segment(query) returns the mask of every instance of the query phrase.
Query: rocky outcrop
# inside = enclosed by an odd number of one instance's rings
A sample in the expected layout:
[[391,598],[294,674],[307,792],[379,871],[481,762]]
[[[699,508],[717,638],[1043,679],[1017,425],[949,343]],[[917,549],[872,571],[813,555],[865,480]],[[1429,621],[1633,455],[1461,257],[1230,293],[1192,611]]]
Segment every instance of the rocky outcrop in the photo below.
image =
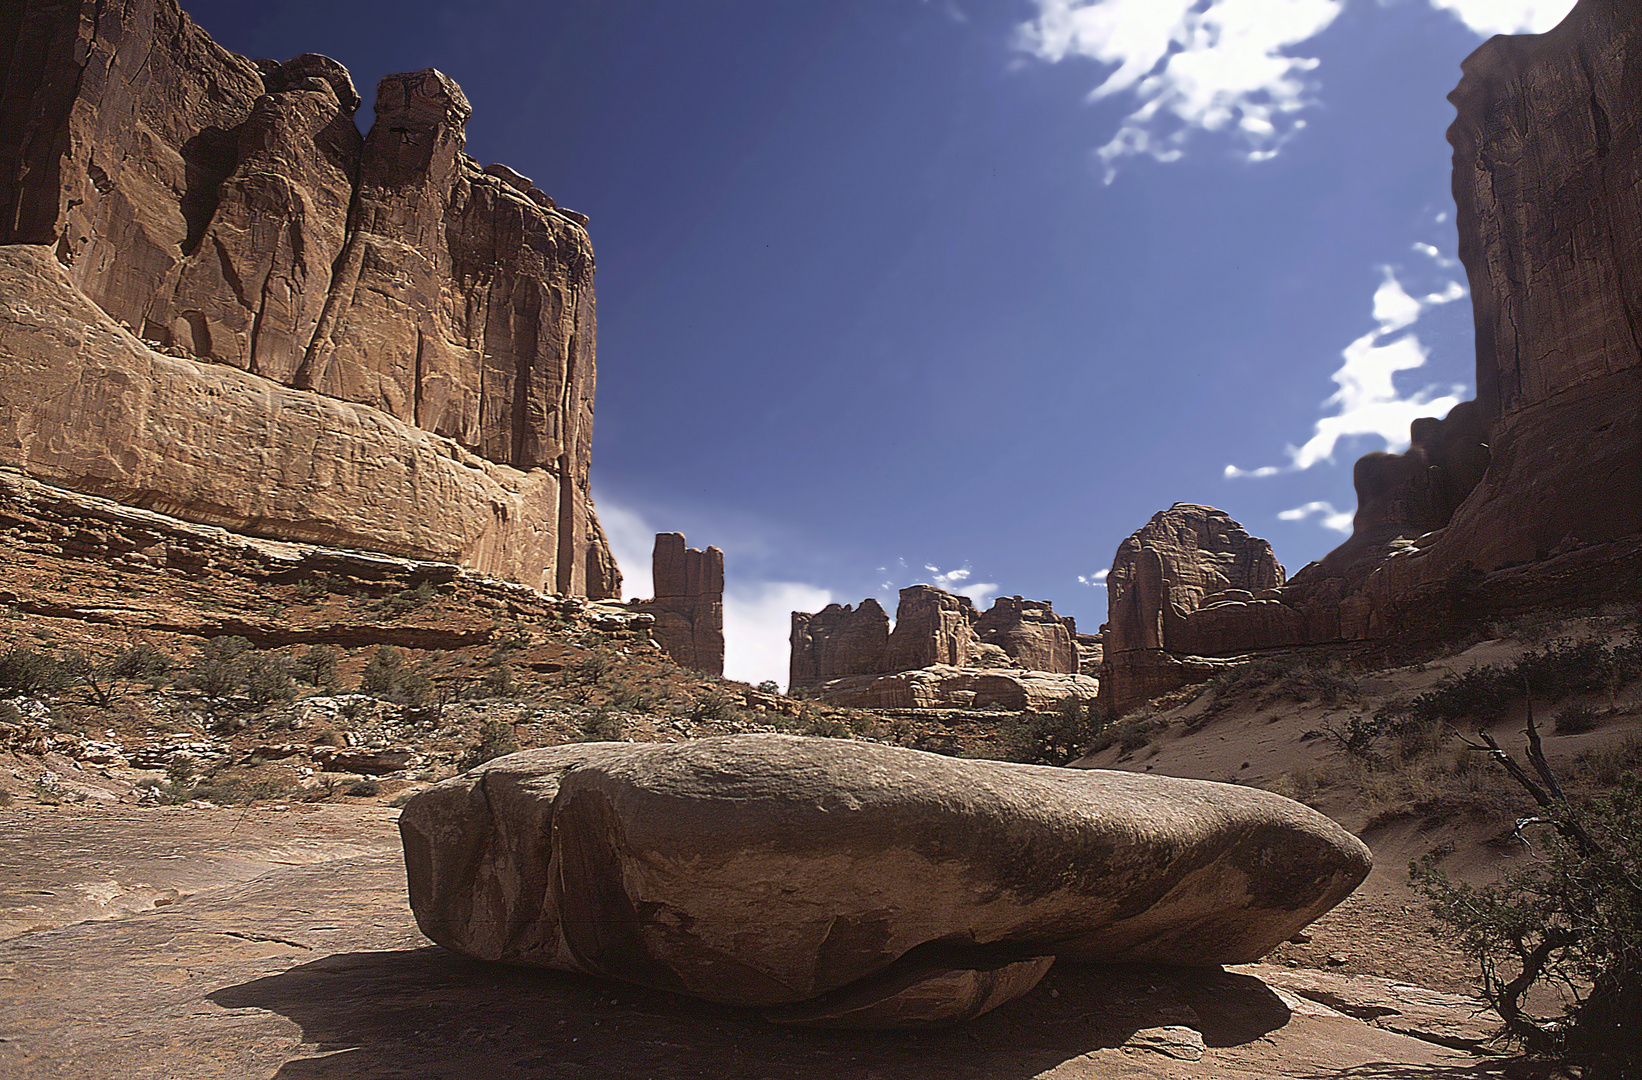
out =
[[723,611],[724,571],[723,551],[713,546],[702,550],[687,548],[685,535],[678,533],[656,534],[652,568],[655,598],[635,601],[628,606],[655,615],[653,635],[659,646],[679,665],[717,675],[723,674],[724,656]]
[[[220,49],[169,0],[98,1],[72,7],[30,0],[4,29],[8,64],[0,96],[0,242],[51,254],[65,272],[7,281],[7,298],[44,289],[72,308],[80,297],[149,345],[197,366],[172,365],[167,387],[143,386],[141,349],[105,392],[83,387],[74,402],[23,393],[11,378],[0,386],[0,410],[9,425],[4,461],[52,482],[265,536],[334,542],[491,568],[540,589],[599,597],[619,595],[619,576],[591,508],[588,487],[595,365],[593,258],[583,217],[563,210],[511,169],[481,166],[463,153],[468,102],[452,80],[434,70],[386,77],[378,87],[375,125],[363,140],[353,120],[361,100],[343,66],[321,55],[253,62]],[[353,428],[382,428],[417,448],[387,452],[388,471],[409,470],[416,454],[468,461],[497,481],[496,497],[433,470],[413,499],[359,486],[280,420],[283,412],[338,412],[335,402],[366,407]],[[207,429],[244,444],[227,462],[222,488],[264,463],[251,492],[236,500],[205,490],[161,448],[119,438],[131,433],[164,442],[172,427]],[[7,357],[34,384],[53,380],[63,333],[14,304],[10,325],[37,350]],[[364,520],[350,529],[258,507],[299,502],[326,479],[329,501]],[[255,416],[215,403],[229,368],[249,377],[236,385],[262,400]],[[337,434],[343,462],[380,454],[383,437]],[[7,261],[13,273],[35,272],[21,254]]]
[[[1083,659],[1073,618],[1055,615],[1049,602],[1026,600],[1019,596],[998,598],[985,614],[977,613],[970,600],[925,584],[901,589],[894,630],[876,600],[864,600],[858,609],[833,604],[818,613],[792,613],[789,693],[812,693],[826,700],[855,705],[873,699],[910,703],[927,697],[943,706],[975,699],[1053,703],[1083,696],[1084,684],[1054,679],[1023,680],[1016,670],[985,684],[993,689],[981,691],[970,685],[982,669],[1021,669],[1041,676],[1078,674]],[[933,678],[876,680],[863,677],[922,671],[939,667],[942,673]],[[952,670],[969,672],[954,684]]]
[[1053,673],[1076,673],[1081,668],[1074,620],[1069,617],[1056,616],[1049,601],[1026,600],[1019,596],[997,598],[991,608],[974,621],[973,627],[976,637],[983,643],[998,646],[1017,666],[1034,671]]
[[877,674],[885,671],[887,649],[890,633],[888,616],[876,600],[868,597],[857,608],[833,603],[816,613],[793,612],[790,637],[789,693],[844,676]]
[[511,754],[424,792],[407,804],[400,819],[413,910],[424,933],[444,947],[485,960],[559,968],[765,1009],[778,1021],[856,1026],[918,1026],[962,1020],[1030,989],[1052,958],[1207,965],[1253,960],[1346,896],[1369,870],[1368,849],[1333,823],[1297,803],[1256,790],[1170,778],[953,759],[888,746],[772,735],[701,740],[685,744],[586,744]]
[[950,594],[929,585],[916,585],[900,590],[895,626],[888,639],[883,671],[907,671],[934,664],[963,665],[969,660],[977,639],[972,628],[978,616],[969,598]]
[[1109,621],[1105,632],[1101,700],[1118,712],[1187,681],[1178,670],[1177,654],[1212,653],[1242,641],[1243,620],[1234,617],[1227,626],[1220,603],[1259,604],[1272,607],[1272,618],[1280,621],[1294,615],[1275,598],[1285,576],[1268,543],[1251,535],[1221,510],[1182,502],[1159,514],[1120,545],[1107,580]]
[[872,709],[962,709],[967,708],[1052,711],[1070,702],[1091,703],[1098,699],[1099,679],[1088,675],[1030,670],[933,665],[911,671],[880,675],[841,676],[815,686],[813,695],[833,705]]

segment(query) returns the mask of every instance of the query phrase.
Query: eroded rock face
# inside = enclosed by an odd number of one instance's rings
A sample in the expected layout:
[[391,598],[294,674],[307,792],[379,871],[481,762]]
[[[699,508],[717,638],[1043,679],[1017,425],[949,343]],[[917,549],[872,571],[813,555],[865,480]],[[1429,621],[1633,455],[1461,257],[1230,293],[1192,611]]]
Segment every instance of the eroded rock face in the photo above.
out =
[[[792,613],[789,693],[810,693],[841,704],[897,703],[894,707],[942,707],[967,701],[1016,702],[1008,707],[1052,707],[1070,697],[1082,700],[1085,685],[1047,677],[1077,674],[1084,659],[1073,618],[1055,615],[1050,602],[1000,596],[986,613],[978,613],[969,599],[925,584],[901,589],[894,631],[878,602],[869,598],[856,609],[834,604],[817,613]],[[998,672],[1000,678],[974,684],[979,669]],[[953,670],[970,672],[954,682]],[[934,675],[918,677],[926,669]]]
[[997,597],[992,607],[975,621],[973,629],[981,642],[997,646],[1020,667],[1034,671],[1056,673],[1075,673],[1080,669],[1074,619],[1055,615],[1050,602],[1013,597]]
[[584,744],[513,754],[430,789],[408,803],[400,819],[413,909],[424,933],[447,948],[482,959],[574,970],[724,1002],[775,1009],[772,1018],[808,1022],[905,1026],[958,1020],[1030,988],[1050,957],[1208,965],[1254,959],[1343,899],[1367,873],[1370,855],[1360,842],[1315,812],[1269,793],[1199,781],[947,758],[883,745],[770,735],[717,738],[678,744]]
[[[361,99],[342,65],[318,54],[255,63],[219,48],[169,0],[64,5],[28,0],[1,44],[11,60],[0,94],[0,243],[36,245],[54,255],[82,294],[119,324],[172,355],[236,368],[270,383],[265,396],[294,388],[361,405],[509,471],[505,485],[538,493],[528,508],[515,498],[483,501],[445,512],[447,517],[497,516],[501,532],[531,535],[530,552],[495,552],[484,528],[459,542],[493,564],[517,564],[519,580],[565,594],[619,596],[619,576],[591,507],[588,488],[595,366],[594,260],[583,217],[561,209],[512,169],[480,166],[462,152],[470,107],[456,83],[433,69],[386,77],[378,88],[375,124],[363,140],[353,120]],[[179,516],[278,534],[280,518],[230,524],[223,505],[199,499],[187,476],[149,469],[139,488],[94,487],[95,493],[166,505]],[[77,426],[76,443],[101,422],[118,429],[120,416],[62,416],[58,403],[24,398],[0,387],[0,404],[38,434]],[[421,503],[365,506],[374,493],[358,489],[333,496],[395,523],[379,541],[362,528],[350,542],[390,551],[429,509]],[[75,484],[77,464],[52,453],[14,453],[8,460],[53,483]],[[299,459],[313,447],[257,443],[276,459]],[[156,398],[148,407],[155,424],[189,424]],[[113,443],[101,449],[112,459],[151,456],[146,448]],[[59,359],[48,352],[18,358],[49,370]],[[452,558],[450,547],[416,554]],[[312,482],[289,474],[267,483]]]
[[880,673],[884,671],[890,630],[888,616],[876,600],[868,597],[856,609],[848,605],[830,604],[817,613],[793,612],[790,638],[789,693],[843,676]]
[[284,387],[231,366],[156,353],[119,326],[69,283],[65,269],[42,246],[0,246],[0,463],[63,486],[239,533],[454,563],[554,592],[561,546],[551,527],[563,494],[553,473],[501,466],[368,407]]
[[656,534],[652,564],[654,599],[632,602],[632,608],[651,613],[656,619],[653,636],[672,659],[683,666],[717,675],[723,673],[724,655],[723,615],[724,553],[714,546],[703,550],[687,548],[685,535],[678,533]]
[[844,676],[815,685],[814,696],[836,705],[862,708],[901,709],[999,708],[1017,710],[1053,711],[1069,701],[1088,703],[1098,700],[1099,679],[1089,675],[1034,670],[933,665],[916,670],[879,675]]
[[[1267,542],[1253,536],[1221,510],[1182,502],[1162,512],[1120,545],[1107,580],[1109,620],[1105,636],[1101,700],[1121,712],[1186,680],[1175,670],[1175,654],[1216,653],[1239,644],[1247,632],[1244,619],[1257,604],[1271,606],[1271,619],[1281,621],[1294,615],[1274,597],[1285,576]],[[1252,609],[1225,618],[1225,612],[1203,611],[1207,598]]]

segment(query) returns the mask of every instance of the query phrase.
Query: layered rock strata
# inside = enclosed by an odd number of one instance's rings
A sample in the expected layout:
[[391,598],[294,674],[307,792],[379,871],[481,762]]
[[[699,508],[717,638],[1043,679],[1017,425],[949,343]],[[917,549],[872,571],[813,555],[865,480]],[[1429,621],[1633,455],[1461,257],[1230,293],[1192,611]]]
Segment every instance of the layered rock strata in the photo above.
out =
[[820,685],[819,693],[829,704],[868,709],[939,709],[986,708],[1051,711],[1070,701],[1085,704],[1098,700],[1100,681],[1091,675],[1030,670],[931,665],[917,670],[887,674],[837,677]]
[[1158,514],[1119,546],[1107,579],[1109,620],[1105,630],[1101,702],[1120,712],[1182,682],[1178,654],[1211,653],[1241,646],[1249,620],[1241,609],[1229,625],[1217,614],[1225,603],[1258,604],[1279,622],[1295,614],[1276,599],[1285,574],[1266,541],[1252,536],[1222,510],[1182,502]]
[[1030,990],[1055,958],[1209,965],[1255,959],[1344,898],[1370,869],[1368,849],[1325,817],[1266,792],[1198,781],[949,758],[889,746],[769,735],[707,739],[684,744],[585,744],[511,754],[413,798],[400,817],[413,910],[423,933],[447,948],[480,959],[571,970],[768,1011],[779,1022],[865,1027],[922,1026],[963,1020]]
[[[106,377],[65,397],[44,396],[74,359],[56,350],[77,334],[11,305],[8,373],[29,376],[0,384],[4,461],[45,480],[242,531],[457,561],[563,594],[619,595],[619,577],[591,507],[588,486],[595,364],[593,257],[583,217],[562,210],[513,169],[481,166],[462,152],[470,105],[452,80],[432,69],[382,80],[372,132],[362,139],[353,120],[361,100],[343,66],[317,54],[257,63],[220,49],[169,0],[98,1],[74,6],[27,0],[0,45],[9,62],[0,95],[0,244],[9,244],[7,298],[45,292],[57,308],[94,308],[128,333]],[[329,441],[341,461],[381,459],[389,472],[414,473],[413,491],[361,485],[282,419],[286,412],[352,416]],[[163,444],[173,427],[211,433],[223,455],[209,484],[176,460],[205,450],[203,437],[171,454]],[[321,512],[310,517],[298,504],[328,479]],[[63,270],[48,274],[29,252],[48,252]],[[166,368],[163,384],[144,384],[146,368]],[[184,363],[157,361],[134,338]],[[461,477],[464,469],[495,480],[490,487]]]
[[713,546],[703,550],[688,548],[683,533],[663,533],[655,536],[652,560],[654,599],[630,602],[630,608],[651,613],[656,618],[653,635],[659,645],[677,664],[717,676],[723,673],[725,647],[723,625],[724,558],[721,550]]
[[1416,419],[1405,454],[1367,454],[1353,469],[1358,503],[1351,539],[1277,588],[1240,584],[1187,606],[1139,581],[1147,565],[1168,562],[1171,541],[1142,530],[1124,544],[1109,580],[1112,615],[1102,690],[1120,708],[1215,670],[1215,660],[1271,649],[1323,646],[1362,649],[1399,641],[1410,647],[1457,633],[1481,616],[1506,616],[1538,608],[1642,599],[1642,191],[1642,23],[1633,0],[1581,0],[1563,22],[1545,34],[1494,37],[1465,60],[1450,130],[1460,255],[1470,282],[1477,334],[1476,397],[1440,419]]
[[[978,613],[969,599],[923,584],[901,589],[894,629],[876,600],[867,599],[857,609],[833,604],[817,613],[792,613],[789,693],[812,692],[831,701],[834,690],[855,699],[874,681],[860,677],[912,672],[939,666],[948,669],[1019,669],[1042,674],[1071,675],[1079,672],[1083,656],[1073,618],[1055,615],[1049,602],[1001,596],[986,613]],[[899,699],[905,680],[883,682],[883,693]],[[1024,700],[1023,684],[1015,678],[1013,691],[998,690],[1005,697]],[[1061,696],[1081,696],[1084,686],[1061,680],[1068,693]],[[957,697],[941,702],[955,705],[972,689],[953,685]],[[922,680],[921,685],[946,685],[951,679]]]

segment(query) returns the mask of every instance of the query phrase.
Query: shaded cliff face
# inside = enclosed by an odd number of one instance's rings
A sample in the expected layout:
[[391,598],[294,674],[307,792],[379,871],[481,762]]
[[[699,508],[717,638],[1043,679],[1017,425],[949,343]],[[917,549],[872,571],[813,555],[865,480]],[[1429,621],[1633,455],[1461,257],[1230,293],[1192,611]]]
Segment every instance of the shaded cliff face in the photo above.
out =
[[1322,562],[1327,576],[1346,574],[1352,563],[1390,540],[1450,528],[1429,553],[1430,571],[1451,570],[1468,562],[1485,569],[1543,558],[1559,548],[1615,541],[1642,531],[1642,186],[1642,10],[1634,0],[1582,0],[1562,23],[1544,35],[1496,36],[1464,60],[1461,83],[1449,96],[1457,115],[1450,129],[1459,252],[1470,282],[1476,330],[1476,400],[1459,405],[1447,418],[1416,420],[1406,455],[1371,454],[1357,463],[1354,476],[1359,502],[1352,539]]
[[[29,0],[0,29],[6,76],[0,91],[0,243],[49,247],[77,290],[120,325],[173,356],[231,366],[274,385],[369,407],[406,426],[450,441],[447,459],[471,453],[498,467],[501,487],[530,497],[488,499],[472,509],[493,520],[477,533],[416,540],[416,519],[441,512],[419,500],[370,512],[403,518],[391,544],[362,529],[349,542],[476,565],[558,593],[617,596],[620,581],[587,496],[595,369],[594,259],[582,216],[561,210],[525,178],[500,165],[482,169],[462,152],[470,106],[454,82],[435,70],[386,77],[378,88],[375,125],[363,140],[353,120],[361,100],[343,66],[318,55],[255,63],[219,48],[169,0],[69,4]],[[3,448],[8,462],[48,479],[127,501],[168,506],[185,517],[196,500],[185,479],[168,467],[109,468],[79,431],[97,418],[64,418],[54,404],[0,389],[0,402],[18,434]],[[328,530],[231,501],[200,511],[213,522],[276,536]],[[257,471],[255,456],[300,460],[310,448],[281,445],[277,430],[222,464],[227,473]],[[163,440],[166,403],[144,400],[151,422],[132,437]],[[153,458],[152,446],[104,447],[112,460]]]

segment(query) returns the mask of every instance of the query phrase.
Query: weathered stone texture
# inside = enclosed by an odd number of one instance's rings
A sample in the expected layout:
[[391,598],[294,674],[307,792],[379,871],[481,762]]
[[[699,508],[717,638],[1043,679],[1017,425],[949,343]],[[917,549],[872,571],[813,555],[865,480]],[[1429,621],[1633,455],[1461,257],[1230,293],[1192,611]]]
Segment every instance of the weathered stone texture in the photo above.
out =
[[714,546],[702,550],[687,548],[685,535],[678,533],[656,534],[652,564],[654,599],[635,601],[631,606],[654,615],[657,621],[652,635],[667,654],[680,665],[717,675],[723,674],[724,656],[723,614],[724,568],[723,552]]
[[0,246],[0,463],[72,489],[246,534],[455,563],[553,592],[560,546],[552,530],[562,495],[554,474],[501,466],[368,407],[284,387],[232,367],[165,355],[146,347],[83,296],[47,249],[33,245]]
[[1026,600],[1019,596],[997,598],[991,608],[976,619],[972,627],[980,642],[997,646],[1020,667],[1034,671],[1057,673],[1075,673],[1080,669],[1074,619],[1055,615],[1048,601]]
[[[343,66],[321,55],[255,63],[219,48],[169,0],[98,0],[78,5],[26,0],[0,46],[10,60],[0,92],[0,242],[48,247],[87,298],[139,336],[172,354],[238,368],[273,383],[367,406],[522,475],[511,483],[555,494],[523,508],[530,518],[508,524],[552,551],[544,586],[560,593],[619,596],[619,578],[590,506],[588,488],[595,366],[594,262],[583,217],[561,209],[516,172],[497,165],[484,170],[462,151],[470,105],[454,82],[433,69],[382,79],[370,136],[361,139],[353,118],[361,100]],[[132,496],[189,516],[193,496],[181,480],[158,470]],[[0,387],[8,409],[38,408],[37,428],[53,424],[51,403],[20,401]],[[521,554],[503,556],[535,584],[543,579]],[[22,465],[53,482],[72,483],[69,473],[40,473],[42,461]],[[498,502],[465,508],[464,513],[504,513]],[[416,517],[422,506],[367,509]],[[198,512],[215,521],[221,508],[202,505]]]
[[1336,904],[1366,876],[1371,860],[1363,844],[1314,811],[1270,793],[1200,781],[951,758],[866,743],[760,734],[672,744],[584,744],[513,754],[429,789],[407,804],[400,819],[413,910],[424,933],[443,946],[480,959],[567,969],[736,1004],[774,1008],[772,1019],[872,1026],[922,1025],[960,1020],[1030,988],[1051,958],[1212,965],[1256,958]]
[[949,594],[930,585],[915,585],[900,590],[895,626],[889,637],[884,663],[886,671],[906,671],[935,664],[962,665],[968,661],[976,640],[972,627],[978,615],[968,597]]
[[1274,596],[1285,575],[1266,541],[1254,537],[1222,511],[1183,502],[1153,516],[1150,522],[1120,545],[1107,580],[1109,620],[1105,634],[1102,701],[1120,711],[1180,683],[1169,671],[1168,654],[1213,652],[1241,637],[1241,626],[1215,610],[1199,612],[1208,596],[1218,603],[1273,605],[1272,617],[1282,618]]
[[890,633],[888,616],[876,600],[868,597],[856,609],[848,605],[830,604],[818,613],[793,612],[790,638],[789,693],[843,676],[866,674],[873,675],[885,671],[887,647]]
[[1091,703],[1098,699],[1099,679],[1090,675],[1030,670],[932,665],[921,669],[880,675],[850,675],[821,682],[812,688],[813,695],[835,705],[872,709],[905,708],[991,708],[1049,711],[1062,707],[1066,702]]
[[[934,707],[961,703],[1004,703],[1011,707],[1050,707],[1069,698],[1081,699],[1094,686],[1048,677],[1078,674],[1083,659],[1073,618],[1055,615],[1048,601],[1026,600],[1019,596],[998,598],[985,614],[977,613],[970,600],[925,584],[901,589],[894,631],[878,602],[869,598],[856,609],[834,604],[818,613],[792,613],[789,693],[812,693],[836,703],[906,707]],[[898,673],[916,674],[927,669],[941,673],[931,678],[897,678]],[[1001,677],[988,680],[981,674],[997,671]]]

